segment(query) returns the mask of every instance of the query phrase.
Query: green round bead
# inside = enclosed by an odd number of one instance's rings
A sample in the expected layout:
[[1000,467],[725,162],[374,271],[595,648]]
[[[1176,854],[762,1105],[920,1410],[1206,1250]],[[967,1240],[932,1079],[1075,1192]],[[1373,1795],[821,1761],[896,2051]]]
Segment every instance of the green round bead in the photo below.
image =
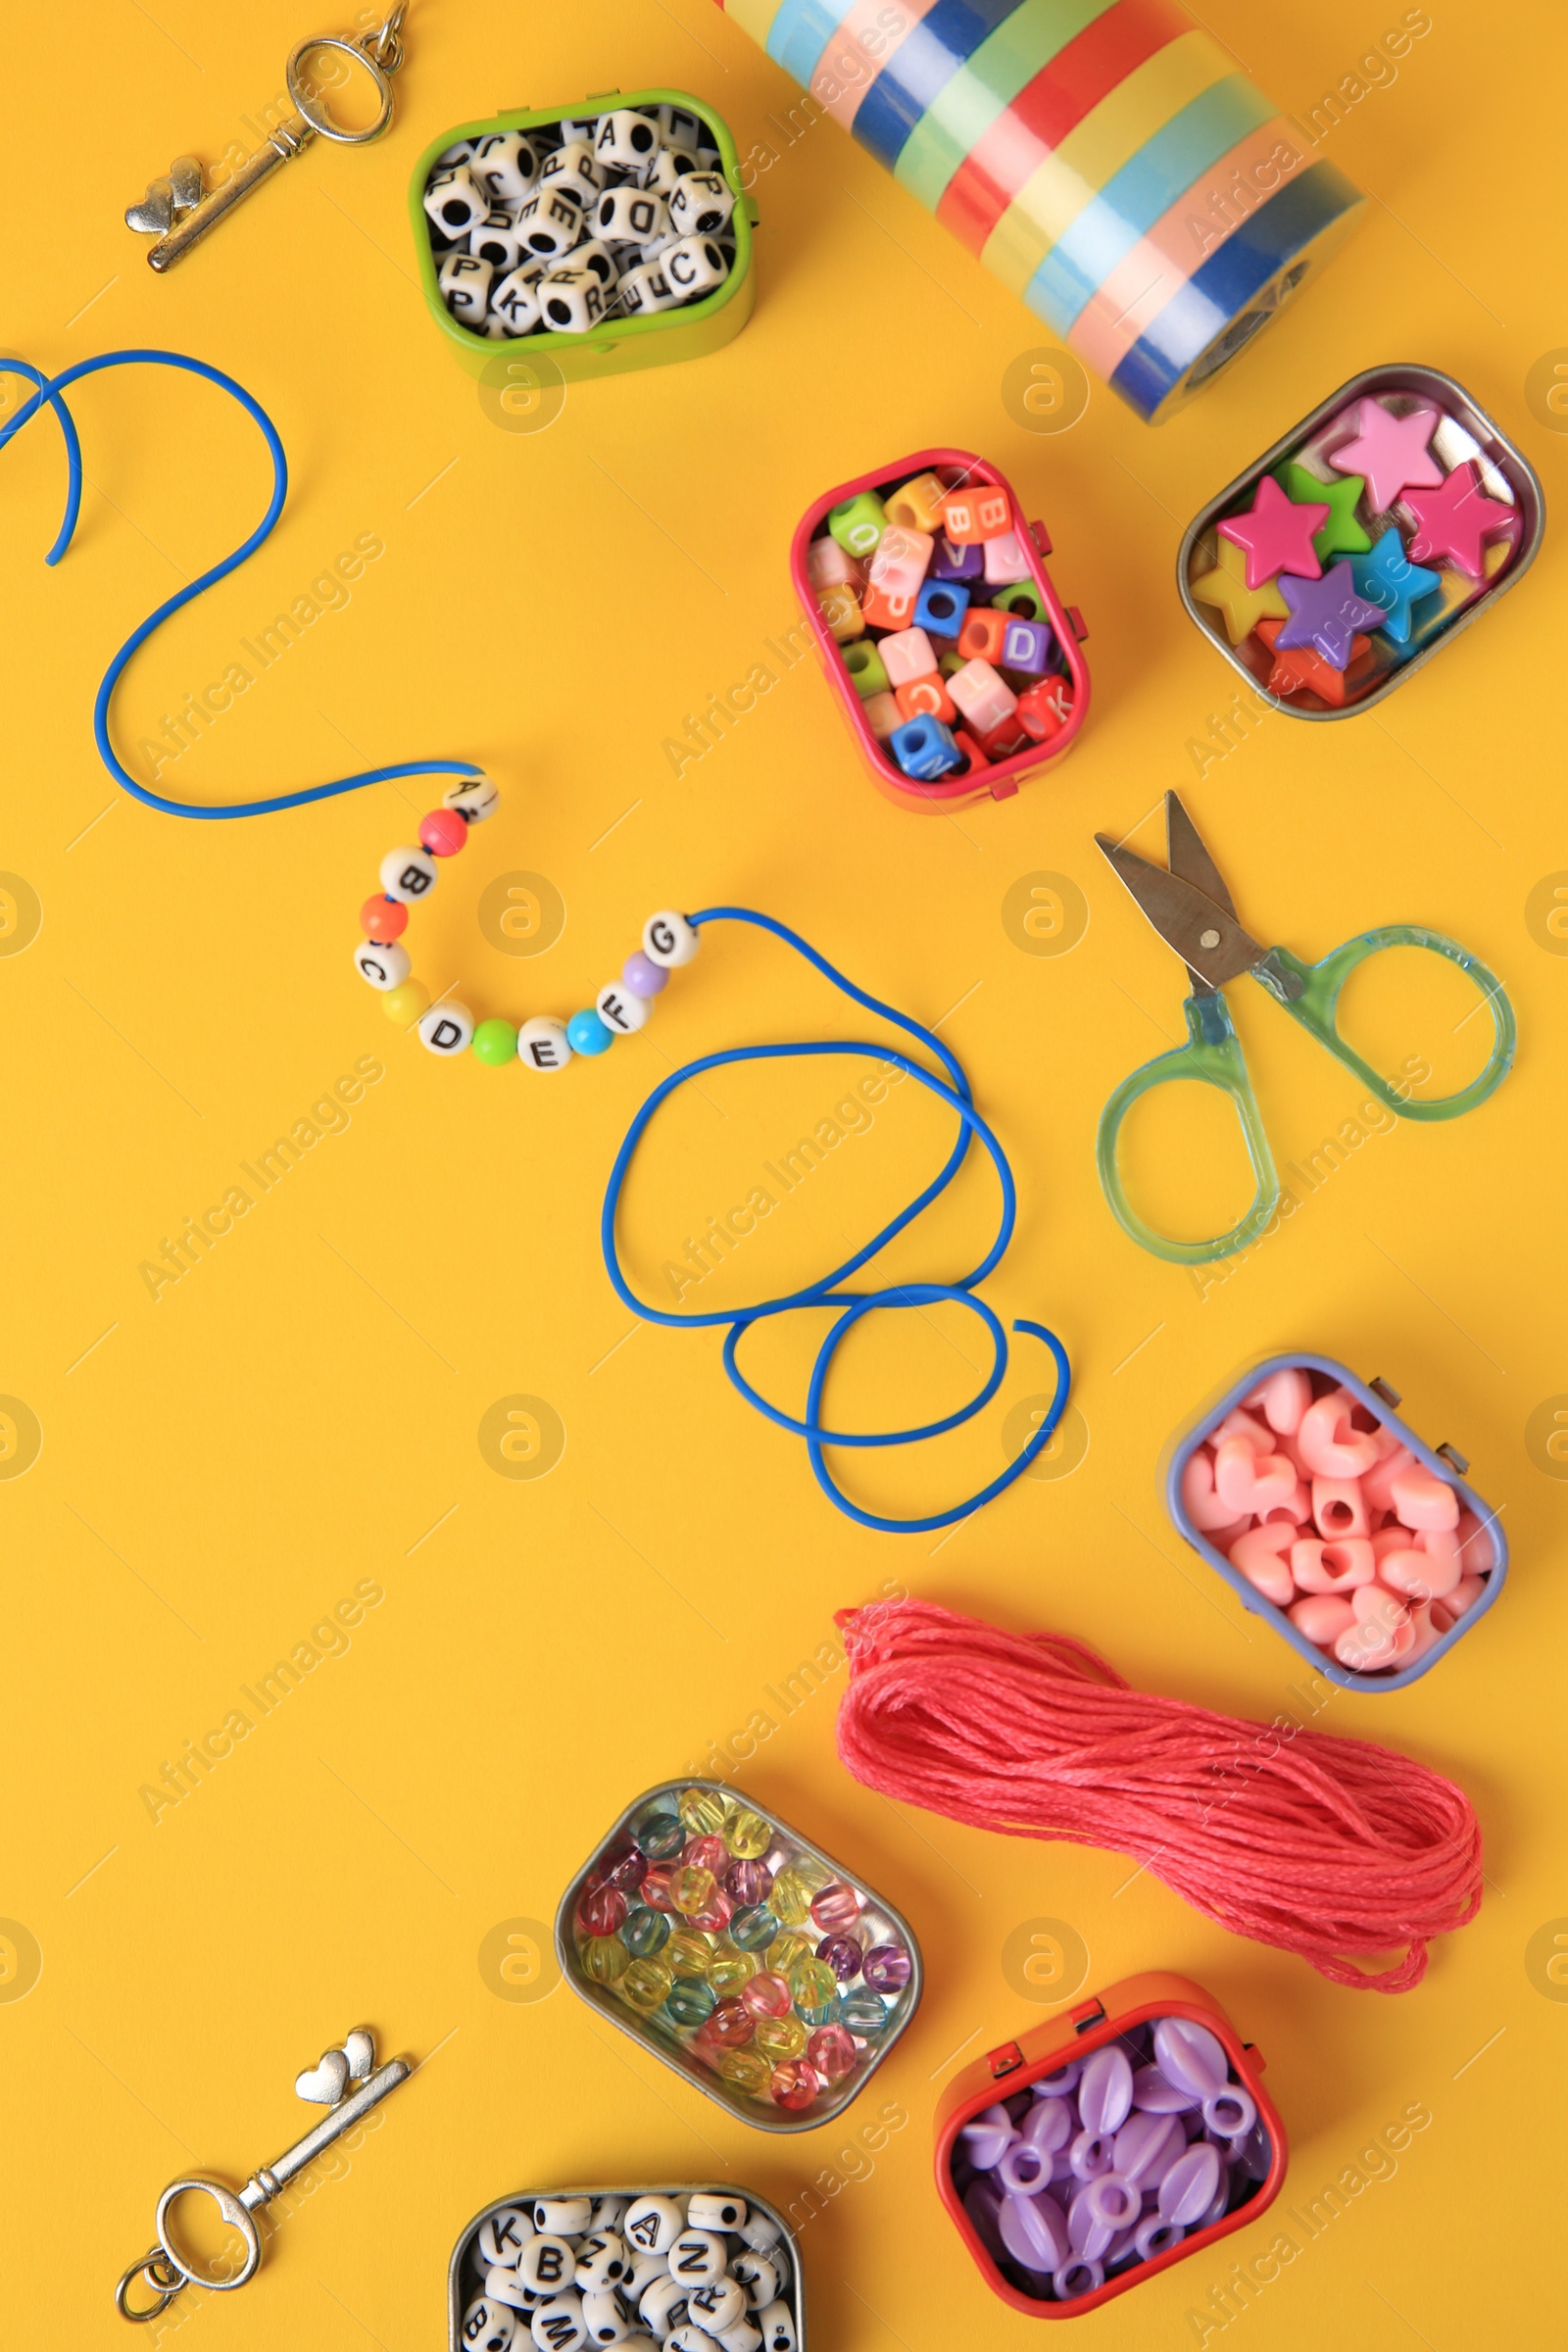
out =
[[790,1973],[787,1980],[792,1998],[803,2014],[808,2009],[821,2006],[835,1998],[838,1990],[838,1981],[832,1969],[824,1962],[814,1958],[801,1960]]
[[878,2034],[885,2030],[889,2021],[889,2013],[879,1996],[868,1989],[857,1988],[842,1997],[838,2021],[853,2033],[863,2035]]
[[681,1852],[686,1842],[686,1831],[677,1814],[666,1806],[652,1808],[633,1829],[633,1838],[640,1851],[654,1861],[666,1860]]
[[704,2024],[714,2008],[716,1997],[710,1985],[702,1978],[676,1980],[666,1999],[665,2011],[675,2025],[684,2028],[695,2028]]
[[488,1066],[500,1066],[515,1058],[517,1032],[513,1025],[500,1018],[490,1018],[477,1025],[471,1040],[471,1050],[476,1058]]
[[621,1936],[629,1951],[638,1957],[650,1957],[660,1952],[671,1935],[670,1921],[665,1914],[644,1905],[630,1913],[621,1930]]
[[772,1943],[778,1934],[778,1922],[773,1912],[763,1905],[742,1907],[733,1914],[729,1923],[730,1937],[742,1950],[755,1951]]

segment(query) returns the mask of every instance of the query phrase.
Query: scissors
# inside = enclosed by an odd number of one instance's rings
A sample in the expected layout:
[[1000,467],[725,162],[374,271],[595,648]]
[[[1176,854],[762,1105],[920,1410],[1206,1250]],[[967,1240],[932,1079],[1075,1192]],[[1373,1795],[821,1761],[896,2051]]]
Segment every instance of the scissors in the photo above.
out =
[[[1097,1140],[1098,1169],[1106,1200],[1122,1227],[1146,1250],[1173,1263],[1200,1264],[1232,1254],[1257,1238],[1279,1204],[1280,1186],[1245,1060],[1222,992],[1225,983],[1247,972],[1396,1115],[1421,1121],[1446,1120],[1474,1109],[1491,1096],[1511,1067],[1516,1039],[1515,1015],[1500,983],[1471,952],[1441,933],[1413,925],[1392,925],[1357,935],[1310,966],[1280,946],[1263,948],[1241,927],[1227,886],[1177,794],[1166,794],[1168,869],[1158,867],[1101,833],[1096,841],[1150,920],[1186,965],[1192,992],[1184,1004],[1190,1042],[1152,1059],[1125,1079],[1104,1104]],[[1379,1074],[1340,1036],[1337,1004],[1348,975],[1374,955],[1396,947],[1416,947],[1445,957],[1474,979],[1492,1012],[1495,1043],[1484,1069],[1458,1092],[1430,1102],[1408,1099]],[[1236,1104],[1257,1188],[1252,1206],[1231,1230],[1208,1241],[1183,1241],[1155,1232],[1129,1203],[1116,1157],[1119,1133],[1130,1106],[1150,1090],[1176,1081],[1199,1081],[1218,1087]]]

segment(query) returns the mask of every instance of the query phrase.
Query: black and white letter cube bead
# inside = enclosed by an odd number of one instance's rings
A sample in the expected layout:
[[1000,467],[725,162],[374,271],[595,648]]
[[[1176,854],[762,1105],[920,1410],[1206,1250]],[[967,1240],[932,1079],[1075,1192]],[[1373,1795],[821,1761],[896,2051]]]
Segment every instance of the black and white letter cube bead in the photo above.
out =
[[600,118],[594,149],[595,160],[602,167],[609,166],[629,174],[640,175],[651,166],[661,148],[662,134],[659,122],[634,110],[616,110]]
[[677,236],[710,235],[726,226],[734,208],[735,198],[724,179],[717,172],[700,172],[685,175],[678,181],[669,198],[669,221]]
[[576,266],[574,256],[566,264],[550,270],[540,285],[539,294],[544,323],[558,332],[584,333],[596,324],[604,314],[605,302],[603,283],[593,270]]
[[467,168],[495,204],[518,205],[531,193],[539,172],[539,163],[531,140],[519,131],[487,135],[476,143]]
[[472,174],[467,165],[461,164],[451,171],[437,173],[426,186],[423,199],[424,209],[439,234],[449,243],[466,240],[474,225],[492,209],[490,198]]
[[548,262],[564,258],[583,236],[584,212],[568,195],[542,184],[518,209],[515,220],[529,251]]
[[466,324],[476,326],[481,324],[486,314],[493,273],[492,264],[482,257],[465,251],[447,254],[439,265],[438,281],[441,293],[453,315]]

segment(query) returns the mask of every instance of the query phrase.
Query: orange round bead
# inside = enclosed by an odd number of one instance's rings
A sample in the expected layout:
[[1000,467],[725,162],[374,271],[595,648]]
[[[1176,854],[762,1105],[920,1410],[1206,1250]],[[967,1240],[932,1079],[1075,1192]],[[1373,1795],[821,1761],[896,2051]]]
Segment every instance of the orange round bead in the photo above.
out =
[[383,944],[396,941],[408,925],[408,908],[405,904],[389,900],[377,893],[367,901],[361,910],[361,921],[366,937]]

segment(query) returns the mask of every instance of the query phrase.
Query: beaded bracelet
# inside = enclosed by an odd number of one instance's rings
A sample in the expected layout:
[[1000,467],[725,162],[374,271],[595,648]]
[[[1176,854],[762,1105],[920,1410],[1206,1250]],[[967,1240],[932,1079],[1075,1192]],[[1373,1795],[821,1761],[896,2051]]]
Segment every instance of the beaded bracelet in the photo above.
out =
[[493,814],[501,800],[497,786],[482,773],[452,786],[418,828],[418,846],[393,848],[380,862],[380,893],[366,901],[360,914],[366,937],[354,955],[355,969],[382,996],[385,1014],[401,1028],[415,1027],[428,1052],[449,1058],[469,1050],[485,1065],[500,1066],[515,1058],[526,1067],[546,1072],[562,1069],[575,1055],[594,1056],[606,1051],[615,1036],[633,1033],[647,1024],[654,998],[666,986],[669,970],[689,962],[698,952],[698,933],[682,914],[665,910],[652,915],[644,928],[642,949],[628,956],[620,980],[601,988],[594,1006],[577,1011],[565,1023],[552,1016],[534,1016],[517,1027],[499,1017],[477,1022],[463,1004],[447,999],[433,1004],[426,985],[411,975],[411,958],[401,942],[410,905],[429,895],[439,877],[438,859],[455,856],[466,844],[468,828]]

